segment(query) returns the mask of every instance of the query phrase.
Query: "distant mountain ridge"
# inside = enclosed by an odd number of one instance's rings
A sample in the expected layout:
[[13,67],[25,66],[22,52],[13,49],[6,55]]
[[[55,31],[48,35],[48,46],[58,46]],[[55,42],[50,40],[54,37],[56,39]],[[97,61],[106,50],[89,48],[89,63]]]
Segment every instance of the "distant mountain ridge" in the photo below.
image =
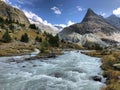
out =
[[120,29],[120,17],[117,17],[116,15],[112,15],[108,17],[107,16],[106,21],[112,25],[113,25]]

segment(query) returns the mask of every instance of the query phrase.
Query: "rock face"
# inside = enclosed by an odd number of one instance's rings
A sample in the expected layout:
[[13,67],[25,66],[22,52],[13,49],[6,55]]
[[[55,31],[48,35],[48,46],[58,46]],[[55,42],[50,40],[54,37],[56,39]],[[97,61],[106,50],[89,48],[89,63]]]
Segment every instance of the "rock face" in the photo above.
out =
[[84,34],[81,38],[80,43],[84,46],[89,48],[93,48],[97,49],[99,44],[100,47],[104,47],[108,45],[105,43],[99,38],[95,35],[90,33],[91,34]]
[[29,25],[29,22],[27,18],[24,13],[20,10],[11,6],[8,4],[7,4],[4,2],[0,0],[0,17],[3,17],[5,19],[13,20],[22,24]]
[[74,42],[75,41],[77,43],[84,45],[87,43],[98,44],[102,46],[104,45],[108,45],[104,43],[106,42],[104,41],[101,40],[103,39],[107,39],[108,41],[110,40],[117,41],[118,39],[118,37],[115,37],[120,35],[119,33],[120,33],[119,29],[114,26],[110,24],[101,16],[100,16],[93,12],[93,10],[89,9],[88,10],[84,18],[81,23],[78,23],[65,28],[59,33],[59,36],[64,39],[70,41]]
[[113,25],[120,29],[120,18],[114,15],[112,15],[108,17],[107,16],[106,21],[112,25]]

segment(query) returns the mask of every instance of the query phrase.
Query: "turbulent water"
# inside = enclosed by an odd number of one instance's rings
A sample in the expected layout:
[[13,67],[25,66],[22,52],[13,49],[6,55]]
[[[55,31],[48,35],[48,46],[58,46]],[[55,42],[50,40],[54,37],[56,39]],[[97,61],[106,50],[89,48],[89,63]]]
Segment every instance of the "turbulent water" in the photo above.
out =
[[102,71],[100,68],[101,62],[99,58],[90,57],[80,53],[81,52],[73,51],[69,51],[71,52],[67,52],[63,55],[56,57],[58,58],[53,58],[45,60],[34,60],[19,62],[19,63],[12,61],[11,63],[10,60],[13,59],[19,60],[24,57],[1,57],[0,60],[0,90],[100,90],[101,87],[105,85],[101,82],[95,81],[90,78],[93,76],[97,76],[95,75],[102,77],[101,75]]

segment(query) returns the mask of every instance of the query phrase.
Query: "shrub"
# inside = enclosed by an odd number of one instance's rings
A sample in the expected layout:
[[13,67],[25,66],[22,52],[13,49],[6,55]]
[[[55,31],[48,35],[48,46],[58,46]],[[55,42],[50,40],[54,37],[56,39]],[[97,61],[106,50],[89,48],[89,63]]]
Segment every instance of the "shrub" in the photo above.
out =
[[27,42],[25,43],[29,42],[28,34],[26,32],[25,34],[21,36],[21,40],[19,41],[23,42]]
[[45,52],[45,48],[43,47],[41,47],[40,50],[41,53],[44,53]]
[[30,24],[29,28],[34,29],[38,29],[38,26],[37,28],[35,24]]
[[48,41],[51,46],[53,46],[58,47],[59,45],[59,39],[58,35],[55,36],[49,35],[49,37]]
[[11,41],[11,38],[7,29],[2,38],[3,42],[7,43]]
[[4,21],[4,20],[1,16],[0,18],[0,23],[3,23]]
[[48,47],[48,43],[45,39],[43,42],[42,40],[41,47]]
[[102,46],[98,45],[100,44],[95,44],[95,50],[103,50]]
[[41,38],[37,36],[35,39],[35,41],[40,42],[42,42],[42,38]]
[[10,24],[9,27],[9,28],[14,34],[14,27],[15,29],[14,25]]

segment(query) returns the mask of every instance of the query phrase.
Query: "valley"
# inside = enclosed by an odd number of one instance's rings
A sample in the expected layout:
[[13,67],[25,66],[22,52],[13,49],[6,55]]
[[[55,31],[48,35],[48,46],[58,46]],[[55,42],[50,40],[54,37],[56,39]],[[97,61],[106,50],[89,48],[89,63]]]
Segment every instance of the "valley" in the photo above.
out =
[[[69,20],[70,24],[66,25],[60,24],[61,25],[55,24],[53,25],[45,20],[44,20],[31,12],[30,11],[26,12],[7,3],[3,0],[0,0],[0,90],[119,90],[120,86],[119,87],[120,81],[120,56],[119,58],[120,50],[120,18],[115,15],[107,16],[109,17],[104,17],[100,15],[90,8],[87,9],[83,18],[81,22],[74,23]],[[62,14],[57,7],[54,7],[50,9],[59,11],[53,13]],[[54,20],[57,21],[59,20]]]

